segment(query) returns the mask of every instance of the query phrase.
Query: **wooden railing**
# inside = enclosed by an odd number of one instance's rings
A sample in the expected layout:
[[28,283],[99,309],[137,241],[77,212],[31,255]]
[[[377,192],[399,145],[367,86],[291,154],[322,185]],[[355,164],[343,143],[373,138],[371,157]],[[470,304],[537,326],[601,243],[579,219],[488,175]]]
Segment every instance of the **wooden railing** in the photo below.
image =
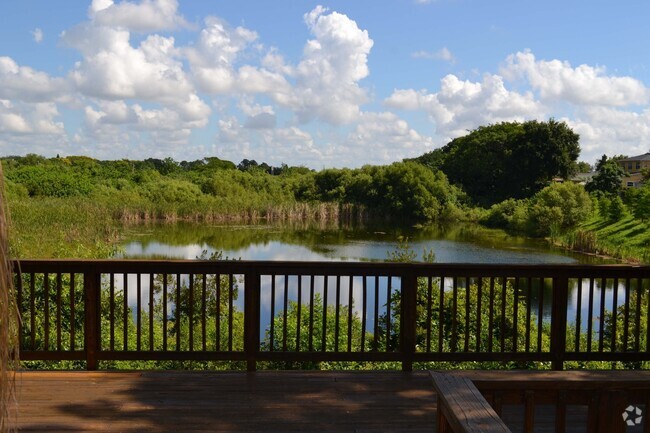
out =
[[650,374],[646,371],[641,372],[625,371],[524,371],[456,371],[452,372],[432,372],[431,376],[438,396],[438,432],[467,433],[471,432],[552,431],[559,433],[581,431],[593,433],[623,433],[627,431],[650,432],[650,421],[648,413],[650,406]]
[[616,361],[631,366],[650,360],[649,328],[650,266],[487,265],[323,262],[171,261],[115,260],[24,260],[14,266],[21,317],[21,359],[26,360],[85,360],[88,369],[97,369],[100,361],[133,360],[243,361],[253,371],[258,361],[312,363],[324,361],[401,362],[403,370],[411,370],[414,362],[508,362],[525,367],[529,363],[547,363],[555,370],[563,369],[565,361]]

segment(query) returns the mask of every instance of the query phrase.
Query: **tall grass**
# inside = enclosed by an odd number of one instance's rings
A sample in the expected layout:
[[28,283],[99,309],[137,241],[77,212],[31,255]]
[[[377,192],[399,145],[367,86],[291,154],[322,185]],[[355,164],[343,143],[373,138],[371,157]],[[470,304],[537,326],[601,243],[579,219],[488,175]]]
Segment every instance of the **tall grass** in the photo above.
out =
[[15,431],[14,423],[16,406],[15,394],[15,375],[18,364],[18,324],[19,320],[13,283],[13,275],[9,258],[8,231],[8,214],[5,204],[5,198],[2,169],[0,164],[0,433]]

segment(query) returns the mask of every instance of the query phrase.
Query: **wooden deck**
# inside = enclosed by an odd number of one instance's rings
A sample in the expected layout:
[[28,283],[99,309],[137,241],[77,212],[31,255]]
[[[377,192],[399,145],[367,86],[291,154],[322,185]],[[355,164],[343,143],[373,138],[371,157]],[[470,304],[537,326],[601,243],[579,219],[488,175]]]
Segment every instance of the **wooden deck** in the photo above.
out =
[[[19,432],[340,432],[373,433],[386,432],[435,432],[437,425],[437,398],[429,372],[368,371],[344,372],[316,371],[204,372],[173,371],[85,372],[26,371],[17,376]],[[633,432],[650,431],[650,425],[625,427],[620,414],[627,403],[622,390],[639,401],[645,419],[650,400],[647,392],[650,375],[648,371],[609,372],[605,371],[540,372],[522,371],[457,371],[448,373],[465,376],[473,382],[493,405],[497,402],[501,418],[513,433],[525,432],[526,412],[534,412],[534,432],[556,433],[557,391],[568,405],[561,418],[566,420],[567,433],[587,432],[589,427],[587,400],[596,398],[597,410],[617,428],[603,430]],[[608,388],[618,400],[601,400]],[[534,399],[535,407],[526,408]]]
[[252,373],[232,372],[24,372],[19,375],[17,383],[19,402],[18,424],[20,432],[66,431],[83,432],[295,432],[303,431],[326,432],[434,432],[436,420],[436,399],[428,372],[265,372]]

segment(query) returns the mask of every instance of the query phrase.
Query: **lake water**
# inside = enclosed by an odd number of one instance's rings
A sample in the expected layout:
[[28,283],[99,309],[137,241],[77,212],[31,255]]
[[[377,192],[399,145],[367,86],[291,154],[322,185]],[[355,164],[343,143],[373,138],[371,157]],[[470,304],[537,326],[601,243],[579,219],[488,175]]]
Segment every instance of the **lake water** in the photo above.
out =
[[[372,261],[385,260],[389,252],[395,250],[400,237],[408,238],[408,244],[418,255],[419,260],[424,249],[434,251],[437,263],[564,264],[579,263],[588,264],[611,263],[612,261],[597,257],[573,253],[550,246],[546,241],[510,235],[500,230],[493,230],[470,224],[461,224],[442,226],[413,227],[313,225],[298,224],[280,225],[251,224],[245,225],[219,225],[188,223],[131,226],[127,229],[119,258],[196,259],[205,253],[222,252],[224,258],[248,260],[317,261]],[[584,298],[589,288],[584,286],[581,294],[578,290],[576,281],[570,285],[569,318],[576,318],[579,297]],[[269,313],[271,300],[266,298],[261,307],[263,315],[270,319]],[[611,304],[614,288],[610,283],[610,287],[605,287],[607,304]],[[544,316],[550,314],[550,292],[545,295]],[[582,316],[586,316],[588,307],[586,299],[581,299]],[[617,294],[620,303],[625,298],[624,287],[618,287]],[[600,286],[595,287],[595,299],[599,299]],[[537,299],[532,299],[533,311],[537,311]],[[296,289],[292,288],[289,298],[296,298]],[[135,305],[137,300],[130,295],[129,304]],[[236,307],[243,310],[241,297]],[[281,298],[275,300],[278,309]],[[580,328],[587,327],[584,321]]]
[[205,251],[209,253],[221,251],[224,257],[246,260],[300,260],[321,261],[344,260],[349,261],[386,260],[388,252],[395,250],[399,237],[408,238],[408,244],[417,253],[420,260],[423,249],[434,250],[436,262],[447,263],[605,263],[604,259],[569,252],[549,246],[546,241],[509,235],[501,230],[492,230],[469,224],[419,227],[369,226],[357,227],[325,225],[221,225],[177,223],[133,226],[128,229],[119,256],[125,258],[166,258],[195,259]]

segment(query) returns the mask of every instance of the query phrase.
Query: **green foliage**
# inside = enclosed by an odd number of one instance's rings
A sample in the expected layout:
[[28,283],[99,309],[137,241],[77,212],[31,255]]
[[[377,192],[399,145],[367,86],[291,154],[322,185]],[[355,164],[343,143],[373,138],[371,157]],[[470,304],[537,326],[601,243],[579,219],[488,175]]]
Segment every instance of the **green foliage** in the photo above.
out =
[[625,175],[625,171],[617,162],[616,158],[609,159],[605,154],[597,163],[596,174],[592,179],[585,187],[588,192],[595,192],[599,191],[604,194],[611,196],[619,194],[622,190],[622,180]]
[[616,195],[612,199],[609,205],[607,214],[609,221],[614,222],[619,221],[626,213],[626,208],[620,196]]
[[553,229],[558,229],[564,231],[575,227],[586,220],[590,214],[591,210],[591,200],[589,196],[581,185],[566,182],[551,185],[545,188],[534,196],[530,210],[530,222],[538,234],[543,235],[550,235]]
[[519,199],[530,197],[544,187],[552,178],[557,176],[568,178],[576,168],[575,162],[579,154],[578,136],[564,123],[552,119],[547,122],[530,121],[522,123],[514,122],[505,122],[488,126],[482,126],[466,135],[455,139],[441,149],[416,159],[424,164],[438,168],[444,172],[452,183],[460,185],[474,201],[482,205],[490,205],[510,198]]
[[528,200],[519,200],[509,199],[492,206],[482,222],[489,226],[503,228],[536,236],[547,236],[553,233],[562,233],[574,228],[587,219],[591,213],[592,207],[591,199],[582,186],[574,183],[567,182],[563,183],[555,183],[539,191],[535,196]]
[[528,227],[530,201],[526,200],[507,199],[500,203],[492,205],[487,215],[480,221],[489,227],[502,228],[506,228],[512,231],[519,232],[525,232]]

